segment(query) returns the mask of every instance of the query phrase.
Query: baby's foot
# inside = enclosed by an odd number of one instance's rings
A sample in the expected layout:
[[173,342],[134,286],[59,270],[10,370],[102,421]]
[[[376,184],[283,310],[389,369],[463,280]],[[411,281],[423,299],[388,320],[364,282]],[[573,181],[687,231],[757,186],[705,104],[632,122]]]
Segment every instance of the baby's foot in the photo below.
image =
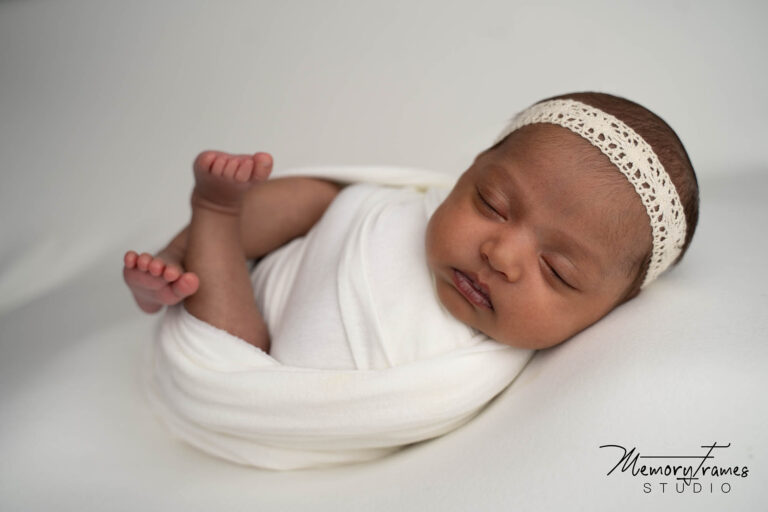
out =
[[182,271],[179,258],[165,251],[154,257],[147,253],[138,254],[133,251],[128,251],[124,257],[124,280],[131,290],[138,305],[142,310],[148,313],[156,312],[166,305],[174,305],[196,292],[199,285],[199,279],[194,273]]
[[192,208],[200,207],[228,214],[239,215],[241,211],[243,199],[246,192],[255,184],[266,179],[271,171],[272,159],[268,153],[257,153],[253,155],[233,155],[226,153],[214,151],[207,151],[202,153],[196,158],[193,166],[196,183],[192,196]]

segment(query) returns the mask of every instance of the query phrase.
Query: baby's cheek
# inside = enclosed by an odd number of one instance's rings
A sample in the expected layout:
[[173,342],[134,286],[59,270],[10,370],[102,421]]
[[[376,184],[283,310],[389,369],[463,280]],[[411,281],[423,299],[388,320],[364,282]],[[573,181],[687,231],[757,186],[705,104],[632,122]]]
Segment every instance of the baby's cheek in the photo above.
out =
[[523,348],[521,346],[522,340],[520,339],[521,331],[520,326],[514,327],[508,318],[497,320],[491,328],[489,329],[490,333],[486,333],[495,340],[508,345]]
[[457,320],[464,324],[477,329],[487,334],[477,323],[475,317],[472,313],[471,307],[466,302],[449,284],[439,279],[437,287],[438,300],[446,311]]
[[446,225],[444,221],[444,216],[439,208],[433,215],[427,225],[426,234],[426,249],[428,261],[433,262],[441,261],[445,257],[444,250],[446,246],[450,246],[451,242],[452,234],[450,230],[446,229]]
[[515,308],[510,308],[506,314],[500,314],[497,310],[496,321],[494,326],[495,336],[490,336],[505,344],[522,349],[541,349],[558,344],[561,340],[563,330],[557,315],[552,315],[546,306],[540,304],[537,306],[535,300],[519,305]]
[[425,249],[426,253],[427,261],[431,268],[436,262],[436,254],[437,250],[436,245],[436,240],[434,226],[431,219],[427,226],[425,237]]

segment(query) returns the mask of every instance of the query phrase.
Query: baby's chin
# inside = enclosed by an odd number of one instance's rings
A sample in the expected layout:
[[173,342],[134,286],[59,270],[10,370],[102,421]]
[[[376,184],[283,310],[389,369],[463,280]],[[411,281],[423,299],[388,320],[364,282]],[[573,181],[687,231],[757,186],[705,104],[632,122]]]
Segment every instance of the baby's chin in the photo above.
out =
[[513,348],[529,350],[540,350],[550,348],[560,344],[566,340],[530,339],[521,338],[518,333],[501,333],[495,332],[491,329],[486,330],[470,325],[474,329],[495,341]]

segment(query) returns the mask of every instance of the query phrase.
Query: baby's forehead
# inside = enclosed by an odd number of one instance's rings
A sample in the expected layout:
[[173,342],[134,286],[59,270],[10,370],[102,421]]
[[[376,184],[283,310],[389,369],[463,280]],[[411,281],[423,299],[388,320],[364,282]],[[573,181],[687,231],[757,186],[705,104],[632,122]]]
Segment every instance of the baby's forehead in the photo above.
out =
[[[507,171],[511,182],[521,179],[535,183],[536,187],[553,190],[565,185],[572,188],[579,198],[589,196],[590,200],[608,205],[613,202],[614,194],[622,194],[624,200],[636,197],[632,185],[607,156],[585,139],[565,128],[549,124],[534,124],[522,128],[514,132],[501,144],[479,155],[478,159],[493,171],[497,171],[501,168]],[[609,197],[605,195],[605,188],[610,188],[612,193]]]
[[627,207],[626,202],[642,204],[632,185],[622,173],[601,150],[582,137],[563,127],[551,124],[542,123],[525,126],[513,132],[502,144],[489,154],[492,163],[506,164],[513,170],[512,178],[518,175],[524,175],[535,181],[537,186],[551,190],[566,185],[572,189],[573,194],[578,194],[578,199],[586,198],[594,204],[609,208],[614,205],[619,211]]

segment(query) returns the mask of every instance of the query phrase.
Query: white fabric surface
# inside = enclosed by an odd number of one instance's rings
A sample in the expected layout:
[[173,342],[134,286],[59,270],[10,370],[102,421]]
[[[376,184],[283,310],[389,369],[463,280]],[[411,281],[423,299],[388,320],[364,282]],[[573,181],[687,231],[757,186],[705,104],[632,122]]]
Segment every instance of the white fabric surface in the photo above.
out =
[[[406,445],[437,437],[466,423],[517,376],[534,352],[501,345],[454,319],[439,303],[427,265],[424,244],[427,220],[446,195],[446,190],[354,184],[343,189],[311,232],[266,257],[252,272],[256,295],[271,334],[272,346],[269,354],[190,315],[181,305],[169,309],[160,324],[148,375],[149,396],[155,412],[180,437],[203,450],[235,462],[271,469],[301,469],[368,460],[390,454]],[[353,176],[384,181],[402,170],[356,168],[347,171]],[[328,177],[322,170],[308,168],[301,174]],[[411,169],[403,174],[410,182],[419,172]]]
[[[466,346],[474,336],[473,332],[455,320],[439,306],[427,265],[424,244],[426,225],[430,215],[443,199],[448,190],[431,188],[424,193],[409,187],[382,187],[358,183],[344,188],[308,235],[297,239],[264,258],[254,270],[252,279],[257,303],[269,328],[272,339],[270,354],[285,365],[333,369],[368,369],[395,366]],[[360,176],[372,176],[368,168],[360,168]]]

